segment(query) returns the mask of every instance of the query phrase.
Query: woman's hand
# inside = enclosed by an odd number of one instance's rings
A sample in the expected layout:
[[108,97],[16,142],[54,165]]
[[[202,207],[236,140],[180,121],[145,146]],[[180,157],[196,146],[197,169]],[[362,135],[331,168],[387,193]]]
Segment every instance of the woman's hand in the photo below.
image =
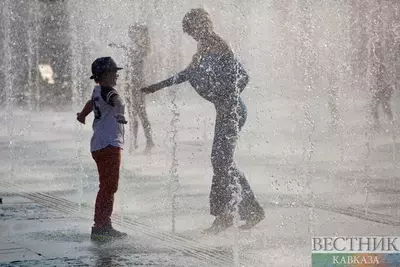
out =
[[148,86],[140,89],[141,92],[146,94],[153,93],[158,89],[156,85],[153,84],[153,85]]
[[80,113],[75,114],[77,115],[77,119],[80,123],[85,124],[85,116]]

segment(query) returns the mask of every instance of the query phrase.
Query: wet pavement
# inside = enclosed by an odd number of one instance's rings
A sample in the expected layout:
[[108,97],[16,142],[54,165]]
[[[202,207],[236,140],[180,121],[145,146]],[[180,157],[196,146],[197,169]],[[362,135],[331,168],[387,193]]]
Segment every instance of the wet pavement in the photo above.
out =
[[[295,267],[310,266],[311,253],[310,236],[357,235],[394,236],[400,231],[400,182],[398,161],[392,159],[393,150],[400,154],[399,141],[393,145],[390,133],[375,134],[370,141],[371,152],[366,156],[364,129],[355,127],[345,138],[341,153],[339,136],[320,132],[315,134],[314,153],[311,161],[304,160],[302,136],[295,136],[289,129],[290,124],[268,125],[269,121],[258,128],[243,134],[236,157],[266,212],[266,219],[250,231],[229,230],[216,236],[204,236],[199,233],[213,222],[208,209],[208,197],[212,174],[209,159],[212,139],[198,139],[199,132],[190,130],[189,125],[181,125],[178,152],[180,186],[176,198],[176,234],[171,234],[171,194],[169,169],[171,165],[170,144],[158,145],[150,156],[137,153],[130,155],[125,150],[119,189],[116,195],[113,221],[115,228],[126,232],[131,236],[128,240],[102,245],[92,243],[89,238],[93,214],[93,204],[98,186],[96,169],[87,148],[91,132],[90,127],[78,128],[71,114],[43,112],[32,117],[31,132],[25,131],[24,114],[15,114],[15,133],[11,147],[6,129],[0,129],[0,197],[4,200],[0,207],[0,266],[235,266]],[[160,144],[169,127],[169,118],[160,110],[153,110],[160,120],[153,131],[164,134],[155,140]],[[193,114],[193,110],[188,108],[182,115],[182,121],[189,121]],[[276,143],[261,143],[257,136],[264,136],[276,140]],[[270,129],[281,127],[282,135],[268,136]],[[286,140],[291,140],[292,150],[285,150]]]
[[208,266],[199,260],[164,246],[157,244],[157,240],[150,240],[142,234],[131,235],[128,239],[107,243],[94,243],[90,241],[90,231],[91,221],[76,217],[70,216],[20,197],[10,196],[4,196],[0,211],[2,222],[0,229],[0,260],[1,266],[128,266]]
[[[128,218],[123,219],[113,216],[116,228],[128,232],[128,239],[102,244],[90,242],[91,222],[89,208],[78,208],[61,204],[56,208],[48,208],[44,199],[38,204],[27,198],[10,194],[3,196],[3,203],[0,207],[0,214],[2,221],[0,228],[0,266],[94,266],[98,267],[113,266],[279,266],[309,266],[310,252],[311,250],[308,237],[312,235],[365,235],[393,235],[399,228],[397,222],[376,223],[367,218],[357,218],[357,211],[345,213],[341,209],[327,208],[321,205],[312,209],[306,207],[307,203],[294,203],[288,198],[277,204],[270,199],[269,205],[265,205],[267,217],[260,225],[249,231],[240,231],[237,236],[237,246],[235,246],[235,231],[231,230],[214,237],[202,236],[198,229],[182,231],[174,235],[149,228]],[[240,265],[235,265],[233,251],[237,247]]]

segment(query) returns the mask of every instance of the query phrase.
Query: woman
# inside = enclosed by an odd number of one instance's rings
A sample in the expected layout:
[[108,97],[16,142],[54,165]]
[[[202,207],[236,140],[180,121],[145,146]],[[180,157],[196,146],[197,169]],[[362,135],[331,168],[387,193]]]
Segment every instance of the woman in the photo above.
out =
[[255,197],[244,175],[236,167],[233,158],[238,134],[245,122],[247,114],[245,105],[239,95],[248,83],[248,75],[242,67],[236,60],[232,51],[224,40],[214,32],[212,22],[208,13],[202,7],[188,11],[183,20],[183,31],[195,39],[198,43],[197,51],[188,67],[176,75],[168,79],[141,89],[144,93],[152,93],[165,87],[188,81],[200,96],[213,103],[216,109],[216,122],[211,159],[214,173],[210,196],[210,213],[217,218],[207,232],[216,233],[233,226],[233,213],[236,206],[242,220],[247,221],[241,228],[250,229],[264,218],[264,212]]

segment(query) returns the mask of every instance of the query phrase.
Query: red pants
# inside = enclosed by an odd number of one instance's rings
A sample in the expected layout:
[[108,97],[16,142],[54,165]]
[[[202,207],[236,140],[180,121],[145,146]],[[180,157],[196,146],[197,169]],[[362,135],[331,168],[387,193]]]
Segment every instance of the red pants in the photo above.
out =
[[95,227],[102,227],[106,225],[111,225],[111,217],[113,209],[114,195],[118,188],[119,177],[119,173],[121,162],[121,148],[117,147],[109,146],[100,150],[92,152],[92,156],[96,163],[99,175],[99,190],[96,198],[94,219]]

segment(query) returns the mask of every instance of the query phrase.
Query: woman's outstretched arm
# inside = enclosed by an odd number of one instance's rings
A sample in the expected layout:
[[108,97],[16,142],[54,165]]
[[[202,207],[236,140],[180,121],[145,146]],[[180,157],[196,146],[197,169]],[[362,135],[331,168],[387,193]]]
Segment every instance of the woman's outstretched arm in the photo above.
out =
[[189,80],[192,70],[191,66],[190,66],[186,68],[186,69],[171,77],[158,83],[145,87],[141,89],[140,90],[145,93],[153,93],[157,91],[166,87],[168,87],[174,84],[179,84]]

